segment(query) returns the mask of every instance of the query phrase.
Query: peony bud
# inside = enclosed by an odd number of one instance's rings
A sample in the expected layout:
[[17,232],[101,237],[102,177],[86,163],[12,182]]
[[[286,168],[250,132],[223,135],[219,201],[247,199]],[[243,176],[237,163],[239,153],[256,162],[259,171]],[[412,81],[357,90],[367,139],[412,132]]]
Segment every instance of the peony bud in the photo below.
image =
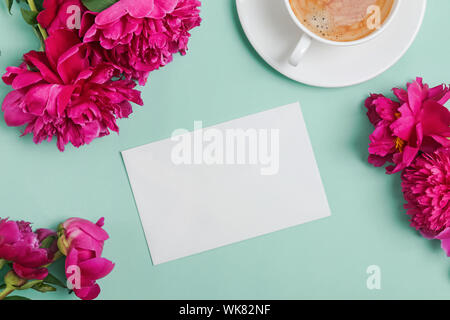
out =
[[65,256],[66,256],[70,246],[70,244],[65,235],[65,232],[63,227],[61,223],[58,227],[58,236],[57,245],[60,252]]
[[65,263],[66,269],[66,277],[71,284],[75,284],[73,290],[78,297],[84,300],[91,300],[96,298],[100,292],[100,288],[96,281],[108,275],[114,269],[114,263],[102,257],[104,243],[109,237],[106,231],[102,228],[104,224],[104,219],[102,218],[96,223],[84,219],[76,218],[70,218],[58,226],[58,247],[62,254],[66,255],[66,259]]

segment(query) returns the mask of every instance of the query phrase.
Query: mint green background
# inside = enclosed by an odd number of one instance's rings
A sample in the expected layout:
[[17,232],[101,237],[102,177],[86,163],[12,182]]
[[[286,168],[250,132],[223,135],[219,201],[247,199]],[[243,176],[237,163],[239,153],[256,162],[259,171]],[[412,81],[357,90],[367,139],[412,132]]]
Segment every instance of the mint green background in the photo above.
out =
[[[143,90],[144,107],[136,107],[132,118],[119,121],[121,135],[112,134],[78,150],[70,146],[65,153],[58,152],[54,142],[35,146],[30,136],[19,138],[19,128],[9,128],[0,120],[0,216],[34,221],[34,227],[56,227],[58,223],[73,215],[95,220],[104,215],[111,239],[106,242],[104,255],[117,263],[113,273],[100,281],[102,299],[275,299],[344,298],[359,299],[450,298],[449,262],[438,243],[423,239],[410,227],[403,209],[399,176],[386,176],[383,170],[372,167],[366,163],[368,136],[371,129],[361,104],[369,92],[388,92],[392,86],[401,86],[421,74],[430,85],[450,81],[448,30],[450,26],[450,0],[429,0],[424,24],[415,42],[399,63],[376,79],[350,88],[332,89],[313,88],[291,81],[273,70],[261,60],[248,43],[238,21],[234,0],[203,0],[202,12],[203,24],[193,34],[188,55],[153,73],[147,86]],[[332,211],[332,217],[157,266],[152,265],[136,208],[119,151],[169,137],[175,128],[192,128],[194,120],[202,120],[205,126],[211,125],[300,100]],[[9,16],[2,0],[0,7],[0,69],[20,63],[21,54],[38,46],[31,29],[22,22],[17,9]],[[366,268],[373,264],[380,266],[382,273],[382,290],[369,291],[366,287]],[[51,299],[74,299],[63,290],[45,295],[25,292],[28,297]],[[10,89],[0,84],[0,100]],[[53,270],[63,268],[61,262]]]

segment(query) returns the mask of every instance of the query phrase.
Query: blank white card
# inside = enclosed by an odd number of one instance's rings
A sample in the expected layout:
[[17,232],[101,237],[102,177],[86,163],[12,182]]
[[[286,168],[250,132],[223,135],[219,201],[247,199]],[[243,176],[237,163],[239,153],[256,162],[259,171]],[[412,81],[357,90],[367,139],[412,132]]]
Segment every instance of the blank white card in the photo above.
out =
[[195,131],[177,130],[171,138],[124,151],[122,154],[153,261],[155,265],[286,228],[329,216],[330,211],[299,104],[295,103],[206,128],[199,121],[194,124]]

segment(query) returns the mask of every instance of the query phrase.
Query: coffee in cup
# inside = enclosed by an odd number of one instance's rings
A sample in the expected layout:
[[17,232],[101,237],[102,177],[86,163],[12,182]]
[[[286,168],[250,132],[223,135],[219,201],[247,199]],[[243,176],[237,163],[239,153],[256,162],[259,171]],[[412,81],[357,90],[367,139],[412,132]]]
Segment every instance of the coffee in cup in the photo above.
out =
[[394,4],[395,0],[288,0],[293,12],[301,24],[318,36],[328,40],[342,42],[356,41],[368,36],[379,28],[389,16]]

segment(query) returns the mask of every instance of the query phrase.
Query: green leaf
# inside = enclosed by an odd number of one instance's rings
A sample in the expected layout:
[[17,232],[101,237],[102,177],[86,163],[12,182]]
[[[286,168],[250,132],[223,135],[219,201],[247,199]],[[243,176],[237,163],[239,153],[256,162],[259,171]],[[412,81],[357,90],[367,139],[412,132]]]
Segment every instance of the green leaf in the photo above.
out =
[[37,23],[36,16],[37,18],[38,13],[33,11],[28,10],[21,8],[22,15],[24,20],[30,25],[36,25]]
[[56,288],[50,285],[43,283],[39,283],[35,285],[31,288],[42,293],[50,292],[55,291],[56,291]]
[[7,262],[5,259],[0,259],[0,271],[4,266],[5,264],[6,266]]
[[56,236],[48,236],[48,237],[44,239],[41,243],[40,249],[41,248],[47,249],[50,248],[50,247],[56,239]]
[[25,284],[15,290],[25,290],[29,289],[38,284],[44,282],[41,280],[33,280],[29,281]]
[[108,8],[120,0],[82,0],[82,3],[91,11],[96,12],[100,12]]
[[21,296],[8,296],[3,299],[4,300],[31,300],[31,299]]
[[63,288],[67,288],[66,284],[61,281],[51,274],[49,273],[47,277],[42,281],[47,284],[52,284]]
[[45,42],[39,29],[38,26],[34,26],[33,29],[34,32],[37,38],[39,39],[41,47],[40,50],[43,51],[44,51],[45,47]]
[[11,15],[11,10],[13,2],[13,0],[6,0],[6,4],[9,12]]
[[43,0],[35,0],[35,3],[37,8],[39,12],[43,10]]

